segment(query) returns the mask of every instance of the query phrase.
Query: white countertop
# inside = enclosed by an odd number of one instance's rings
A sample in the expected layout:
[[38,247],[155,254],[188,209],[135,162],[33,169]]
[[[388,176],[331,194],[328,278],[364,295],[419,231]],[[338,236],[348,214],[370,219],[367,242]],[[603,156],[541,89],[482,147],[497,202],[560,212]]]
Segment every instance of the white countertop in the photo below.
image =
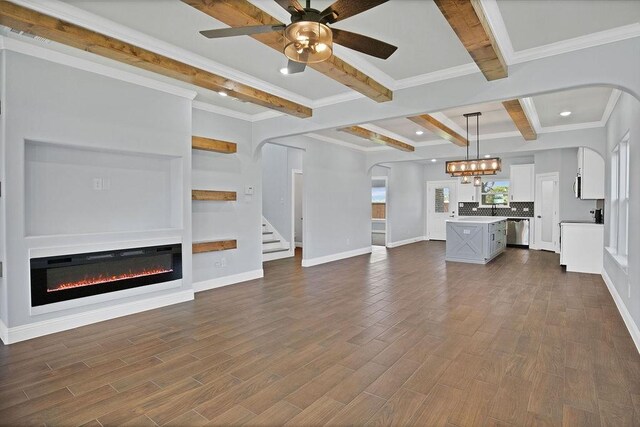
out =
[[587,226],[604,227],[604,224],[601,223],[576,221],[561,221],[560,224],[562,226]]
[[498,222],[507,220],[507,217],[495,216],[463,216],[465,217],[460,217],[452,219],[447,220],[447,222],[458,223],[469,223],[486,224]]

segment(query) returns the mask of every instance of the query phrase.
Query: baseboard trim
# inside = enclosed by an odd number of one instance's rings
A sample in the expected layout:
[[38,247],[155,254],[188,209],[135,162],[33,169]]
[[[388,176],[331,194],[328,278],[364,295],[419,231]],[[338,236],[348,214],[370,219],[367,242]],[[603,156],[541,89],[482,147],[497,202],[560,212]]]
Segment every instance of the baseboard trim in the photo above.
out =
[[601,275],[612,297],[634,342],[639,353],[640,353],[640,331],[629,312],[612,281],[605,270],[603,270]]
[[4,322],[0,319],[0,339],[3,343],[8,344],[9,338],[9,334],[8,329]]
[[193,283],[194,292],[200,292],[221,287],[252,280],[264,277],[264,273],[263,268],[251,271],[245,272],[204,281]]
[[367,254],[372,252],[372,247],[370,246],[365,247],[349,251],[334,254],[325,256],[302,260],[302,267],[310,267],[339,260],[361,255]]
[[142,300],[126,303],[116,306],[106,307],[82,313],[74,314],[14,327],[8,327],[0,321],[0,334],[4,344],[11,344],[38,337],[68,330],[116,318],[175,304],[195,299],[193,290],[185,290]]
[[414,243],[420,241],[426,240],[428,239],[424,236],[418,236],[420,237],[416,237],[399,241],[395,242],[391,242],[387,244],[388,249],[389,248],[393,248],[405,245]]

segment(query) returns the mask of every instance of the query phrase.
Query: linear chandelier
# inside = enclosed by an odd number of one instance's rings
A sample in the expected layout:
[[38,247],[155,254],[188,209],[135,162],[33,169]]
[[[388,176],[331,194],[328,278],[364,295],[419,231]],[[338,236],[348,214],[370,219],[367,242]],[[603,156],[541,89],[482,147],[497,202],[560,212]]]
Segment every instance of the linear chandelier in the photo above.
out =
[[[483,113],[479,112],[469,113],[464,114],[466,121],[467,142],[466,151],[466,158],[462,160],[447,161],[445,165],[445,171],[453,177],[462,177],[461,184],[467,184],[471,182],[470,178],[473,177],[474,185],[479,187],[482,183],[481,176],[488,175],[494,175],[501,171],[501,159],[496,157],[492,158],[480,159],[479,140],[479,116]],[[476,117],[476,123],[477,155],[476,159],[469,159],[469,117]]]

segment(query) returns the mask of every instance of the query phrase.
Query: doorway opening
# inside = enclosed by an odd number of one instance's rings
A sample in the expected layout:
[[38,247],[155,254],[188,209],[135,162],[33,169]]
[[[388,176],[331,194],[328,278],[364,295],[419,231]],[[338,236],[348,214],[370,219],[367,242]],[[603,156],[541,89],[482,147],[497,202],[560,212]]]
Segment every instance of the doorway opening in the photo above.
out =
[[387,176],[372,176],[371,199],[371,244],[375,246],[387,246]]
[[291,234],[293,237],[292,247],[295,251],[295,255],[302,257],[302,253],[304,241],[304,230],[303,193],[304,187],[303,174],[302,170],[296,169],[292,169],[291,180],[292,185],[291,192],[292,198],[291,202],[292,210],[292,230]]
[[427,181],[426,198],[427,202],[426,211],[426,236],[428,240],[446,240],[446,220],[456,217],[457,205],[457,180],[447,180],[445,181]]

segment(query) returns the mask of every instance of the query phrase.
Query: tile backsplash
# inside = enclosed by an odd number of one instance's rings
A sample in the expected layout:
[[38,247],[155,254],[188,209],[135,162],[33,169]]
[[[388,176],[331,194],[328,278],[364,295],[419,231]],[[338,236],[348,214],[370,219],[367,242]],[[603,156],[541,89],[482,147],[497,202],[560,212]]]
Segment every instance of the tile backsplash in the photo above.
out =
[[[498,207],[497,210],[496,216],[513,217],[534,217],[534,202],[511,202],[510,207],[503,207],[505,208]],[[458,212],[459,216],[491,216],[491,208],[479,207],[479,202],[459,202]]]

